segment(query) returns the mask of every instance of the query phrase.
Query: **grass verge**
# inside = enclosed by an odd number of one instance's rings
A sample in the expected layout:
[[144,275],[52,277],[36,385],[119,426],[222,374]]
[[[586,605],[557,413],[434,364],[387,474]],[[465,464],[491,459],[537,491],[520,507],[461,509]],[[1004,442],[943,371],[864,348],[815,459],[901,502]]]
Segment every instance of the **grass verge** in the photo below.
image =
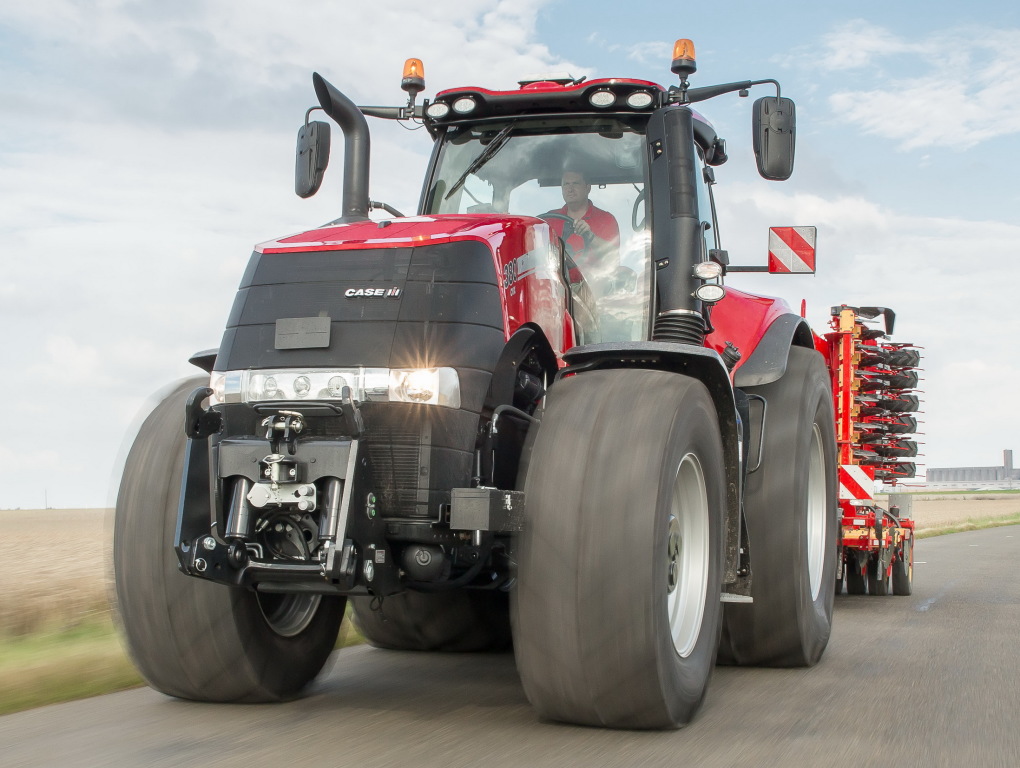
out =
[[128,659],[108,613],[90,619],[70,629],[44,630],[21,636],[0,638],[0,715],[49,704],[83,698],[139,686],[143,682]]
[[[91,617],[72,628],[42,630],[19,636],[0,636],[0,716],[45,705],[81,699],[141,686],[144,682],[131,663],[109,613],[107,611]],[[348,611],[337,642],[337,648],[363,643],[364,639],[353,625]]]
[[926,538],[954,533],[1020,524],[1020,513],[1004,517],[984,517],[972,518],[964,522],[940,527],[917,529],[916,538]]

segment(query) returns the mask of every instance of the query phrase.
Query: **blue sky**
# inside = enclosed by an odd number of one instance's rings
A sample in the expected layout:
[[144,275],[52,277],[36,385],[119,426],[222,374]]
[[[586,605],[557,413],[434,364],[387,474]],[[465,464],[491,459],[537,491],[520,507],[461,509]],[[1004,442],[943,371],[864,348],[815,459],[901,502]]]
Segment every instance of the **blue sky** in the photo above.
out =
[[[508,88],[523,74],[567,70],[575,75],[639,77],[668,85],[670,48],[677,37],[692,37],[699,53],[695,85],[774,77],[798,105],[798,159],[793,179],[781,185],[757,177],[750,151],[750,102],[731,95],[701,105],[729,143],[731,159],[717,174],[722,237],[735,262],[764,262],[767,226],[798,224],[819,226],[819,274],[813,277],[733,276],[731,285],[808,302],[809,317],[820,332],[831,303],[884,304],[899,312],[898,338],[925,346],[925,462],[930,466],[998,465],[1002,448],[1020,449],[1020,418],[1011,404],[1020,369],[1015,353],[1020,326],[1013,296],[1020,281],[1020,76],[1020,8],[1003,2],[917,2],[668,4],[643,0],[580,3],[564,0],[394,0],[385,4],[203,0],[40,0],[0,4],[0,258],[0,319],[7,330],[0,396],[7,407],[7,438],[0,443],[0,507],[106,506],[123,439],[152,392],[195,371],[185,362],[192,352],[216,346],[251,245],[333,219],[339,210],[339,158],[317,197],[304,202],[293,195],[293,140],[306,108],[314,102],[309,76],[316,69],[360,103],[401,103],[400,64],[411,55],[425,60],[427,93],[464,84]],[[373,121],[372,197],[413,211],[429,145],[427,134]]]

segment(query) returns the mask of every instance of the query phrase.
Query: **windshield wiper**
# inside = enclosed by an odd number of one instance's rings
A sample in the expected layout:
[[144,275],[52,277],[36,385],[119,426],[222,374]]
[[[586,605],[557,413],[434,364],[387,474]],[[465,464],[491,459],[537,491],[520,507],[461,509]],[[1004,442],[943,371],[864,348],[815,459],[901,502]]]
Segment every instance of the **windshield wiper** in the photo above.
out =
[[507,141],[516,121],[513,121],[498,133],[467,168],[453,185],[443,199],[448,200],[465,182],[468,176],[478,170],[498,152]]

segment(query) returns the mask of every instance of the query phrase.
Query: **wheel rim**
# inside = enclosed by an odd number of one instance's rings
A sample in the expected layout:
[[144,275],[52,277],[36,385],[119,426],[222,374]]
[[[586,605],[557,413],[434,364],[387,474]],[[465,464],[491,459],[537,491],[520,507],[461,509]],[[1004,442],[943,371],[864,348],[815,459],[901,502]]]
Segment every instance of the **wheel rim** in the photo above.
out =
[[812,431],[812,441],[810,450],[807,485],[807,514],[806,538],[809,581],[812,599],[817,600],[820,593],[826,548],[826,533],[828,516],[826,478],[823,447],[819,426],[815,424]]
[[271,630],[281,637],[293,637],[305,630],[312,621],[320,604],[322,596],[317,594],[283,594],[257,593],[257,600],[263,616]]
[[703,471],[696,456],[688,453],[681,461],[673,488],[670,513],[667,523],[667,584],[668,592],[667,609],[672,642],[678,655],[686,658],[693,651],[699,636],[705,608],[709,568],[709,516],[707,495]]

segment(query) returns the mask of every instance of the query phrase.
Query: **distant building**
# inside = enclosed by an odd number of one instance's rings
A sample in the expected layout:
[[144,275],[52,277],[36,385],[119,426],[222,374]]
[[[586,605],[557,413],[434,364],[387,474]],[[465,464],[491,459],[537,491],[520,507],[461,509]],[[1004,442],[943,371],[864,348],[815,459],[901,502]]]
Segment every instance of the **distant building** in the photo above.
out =
[[926,487],[972,489],[998,489],[1020,487],[1020,469],[1014,469],[1012,450],[1003,450],[1003,466],[995,467],[930,468],[926,469]]

